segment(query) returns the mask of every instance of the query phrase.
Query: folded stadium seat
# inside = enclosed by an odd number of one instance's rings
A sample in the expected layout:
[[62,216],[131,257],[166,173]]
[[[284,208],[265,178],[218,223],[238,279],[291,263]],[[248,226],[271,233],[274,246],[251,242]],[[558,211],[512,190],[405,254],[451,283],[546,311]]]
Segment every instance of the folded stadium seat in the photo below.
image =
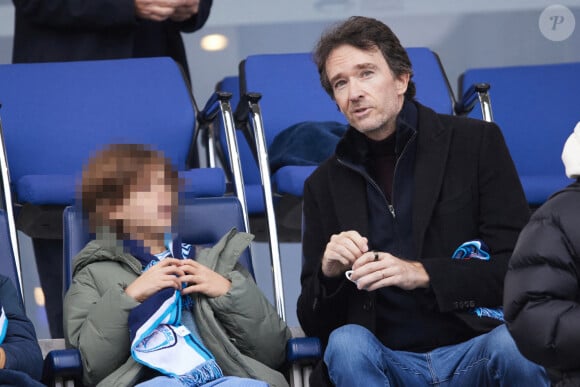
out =
[[[542,204],[553,193],[572,182],[566,177],[561,158],[561,153],[566,139],[573,130],[580,117],[578,109],[578,99],[575,92],[580,86],[580,63],[556,64],[468,69],[460,78],[460,91],[464,94],[462,99],[456,108],[458,114],[468,114],[472,117],[496,122],[501,129],[521,180],[529,205],[534,208]],[[478,99],[480,100],[480,107],[473,109]],[[537,88],[541,83],[541,90]]]
[[187,170],[196,125],[194,108],[190,91],[177,64],[169,58],[143,58],[134,59],[73,62],[0,65],[0,97],[5,139],[11,177],[18,201],[36,204],[71,204],[74,199],[75,176],[79,174],[84,163],[94,151],[110,143],[137,143],[150,144],[170,158],[179,170]]

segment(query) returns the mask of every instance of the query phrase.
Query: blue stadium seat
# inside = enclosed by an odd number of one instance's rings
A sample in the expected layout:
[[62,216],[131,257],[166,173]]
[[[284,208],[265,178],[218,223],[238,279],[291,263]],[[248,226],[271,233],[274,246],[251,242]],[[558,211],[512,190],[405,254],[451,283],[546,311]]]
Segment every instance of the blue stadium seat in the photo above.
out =
[[[179,216],[180,222],[178,228],[180,235],[184,242],[196,245],[210,246],[214,244],[233,227],[239,230],[245,230],[239,202],[233,197],[209,197],[203,198],[185,197],[179,207]],[[92,238],[82,212],[78,206],[70,206],[65,209],[63,216],[64,224],[64,269],[65,273],[64,280],[64,288],[68,289],[72,276],[71,270],[73,258]],[[253,266],[249,250],[246,250],[240,257],[240,262],[254,275]]]
[[170,57],[54,63],[12,64],[0,66],[0,96],[6,151],[9,160],[10,174],[17,203],[72,205],[75,197],[75,184],[84,164],[95,151],[110,143],[140,143],[151,144],[170,158],[178,170],[183,171],[189,168],[196,121],[191,93],[177,64]]
[[[580,87],[580,63],[469,69],[460,78],[460,89],[464,96],[457,113],[464,113],[466,108],[471,104],[465,101],[473,100],[474,85],[489,85],[488,95],[484,86],[478,98],[483,98],[482,107],[471,110],[469,116],[496,122],[501,129],[521,180],[529,204],[533,207],[539,206],[553,193],[571,183],[566,177],[561,158],[562,149],[566,139],[573,130],[580,117],[576,92]],[[486,102],[486,98],[491,99],[491,104]]]

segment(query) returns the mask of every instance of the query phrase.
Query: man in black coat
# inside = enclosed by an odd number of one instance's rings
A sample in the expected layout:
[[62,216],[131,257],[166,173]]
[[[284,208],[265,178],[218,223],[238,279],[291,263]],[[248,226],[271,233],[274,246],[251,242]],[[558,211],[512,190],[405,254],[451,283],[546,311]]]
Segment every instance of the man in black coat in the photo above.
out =
[[[326,346],[323,363],[314,372],[310,383],[321,386],[327,366],[329,381],[338,386],[426,386],[441,383],[451,386],[504,385],[517,386],[546,386],[548,382],[545,370],[520,355],[503,322],[482,312],[502,305],[504,275],[517,235],[528,219],[529,211],[516,171],[499,129],[495,124],[438,114],[414,100],[415,89],[410,60],[398,39],[386,25],[374,19],[353,17],[323,35],[314,53],[322,84],[348,120],[350,127],[338,145],[335,154],[318,168],[305,184],[304,209],[302,290],[298,302],[298,317],[306,334],[319,337]],[[488,247],[490,255],[487,260],[475,251],[471,259],[452,259],[455,250],[464,242],[481,239]]]
[[[165,56],[171,57],[182,67],[185,77],[190,81],[189,70],[181,33],[198,31],[208,19],[213,0],[81,0],[77,1],[59,0],[13,0],[15,8],[15,26],[13,46],[13,63],[74,61]],[[40,280],[45,295],[47,315],[51,334],[54,338],[63,337],[62,320],[62,206],[35,206],[27,204],[22,207],[17,220],[18,227],[32,238]]]
[[567,176],[577,180],[563,190],[556,193],[536,211],[521,233],[510,261],[505,283],[505,294],[504,301],[506,321],[518,347],[527,358],[548,368],[555,384],[559,386],[580,386],[580,183],[580,122],[565,144],[562,156],[566,169]]

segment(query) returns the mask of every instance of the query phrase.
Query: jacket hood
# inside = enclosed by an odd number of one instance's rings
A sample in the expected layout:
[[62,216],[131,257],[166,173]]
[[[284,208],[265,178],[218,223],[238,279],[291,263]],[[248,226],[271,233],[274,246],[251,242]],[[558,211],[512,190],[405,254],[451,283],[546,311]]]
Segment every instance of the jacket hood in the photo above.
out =
[[576,192],[580,192],[580,176],[577,180],[564,188],[556,192],[549,197],[550,200],[554,197],[564,193],[573,191]]
[[580,122],[578,122],[572,134],[568,138],[564,146],[562,154],[562,160],[565,166],[566,171],[566,175],[571,178],[580,178]]
[[142,273],[142,266],[138,259],[125,252],[122,243],[113,238],[101,235],[97,239],[90,242],[78,253],[73,262],[73,277],[81,270],[85,267],[95,262],[104,261],[114,261],[122,263],[126,265],[137,274]]

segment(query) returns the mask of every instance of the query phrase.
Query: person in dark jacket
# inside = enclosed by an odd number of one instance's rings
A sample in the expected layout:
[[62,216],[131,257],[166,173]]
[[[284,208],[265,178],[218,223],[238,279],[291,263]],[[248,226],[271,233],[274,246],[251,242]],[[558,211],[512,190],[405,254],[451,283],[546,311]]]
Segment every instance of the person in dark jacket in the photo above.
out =
[[520,350],[527,358],[548,368],[555,383],[559,386],[580,386],[580,198],[580,122],[565,144],[562,156],[566,169],[567,176],[576,180],[566,188],[556,193],[535,212],[519,237],[506,275],[504,300],[505,314],[509,330]]
[[37,341],[34,326],[25,314],[23,305],[14,285],[8,277],[0,275],[0,304],[1,308],[0,315],[0,385],[23,386],[42,386],[37,380],[41,379],[43,361],[41,351]]
[[[313,373],[310,383],[318,386],[331,383],[340,386],[426,386],[442,383],[451,386],[507,385],[514,386],[548,386],[545,370],[524,358],[519,352],[502,321],[477,312],[501,306],[505,271],[519,232],[528,220],[529,211],[518,176],[500,131],[496,124],[438,114],[414,100],[415,89],[408,55],[393,32],[380,21],[362,17],[353,17],[322,35],[314,54],[322,84],[348,120],[350,127],[339,143],[333,156],[321,165],[305,183],[304,208],[302,289],[298,302],[298,318],[306,334],[319,337],[326,346],[324,360]],[[481,240],[487,245],[490,255],[474,254],[471,259],[451,259],[458,247],[471,240]]]
[[[54,62],[168,56],[180,64],[188,81],[190,80],[189,70],[181,32],[191,33],[202,28],[209,16],[213,0],[102,0],[80,1],[52,0],[13,0],[15,8],[15,25],[13,45],[13,63]],[[62,267],[62,206],[40,206],[24,204],[17,220],[18,228],[32,238],[41,285],[45,294],[47,314],[51,336],[55,338],[63,337],[62,320],[62,270],[53,270]]]
[[181,32],[189,33],[199,30],[208,19],[213,0],[100,0],[76,2],[61,0],[13,0],[15,8],[15,26],[13,48],[13,63],[20,63],[114,59],[161,56],[170,56],[182,66],[184,71],[189,74],[187,60],[182,39]]

